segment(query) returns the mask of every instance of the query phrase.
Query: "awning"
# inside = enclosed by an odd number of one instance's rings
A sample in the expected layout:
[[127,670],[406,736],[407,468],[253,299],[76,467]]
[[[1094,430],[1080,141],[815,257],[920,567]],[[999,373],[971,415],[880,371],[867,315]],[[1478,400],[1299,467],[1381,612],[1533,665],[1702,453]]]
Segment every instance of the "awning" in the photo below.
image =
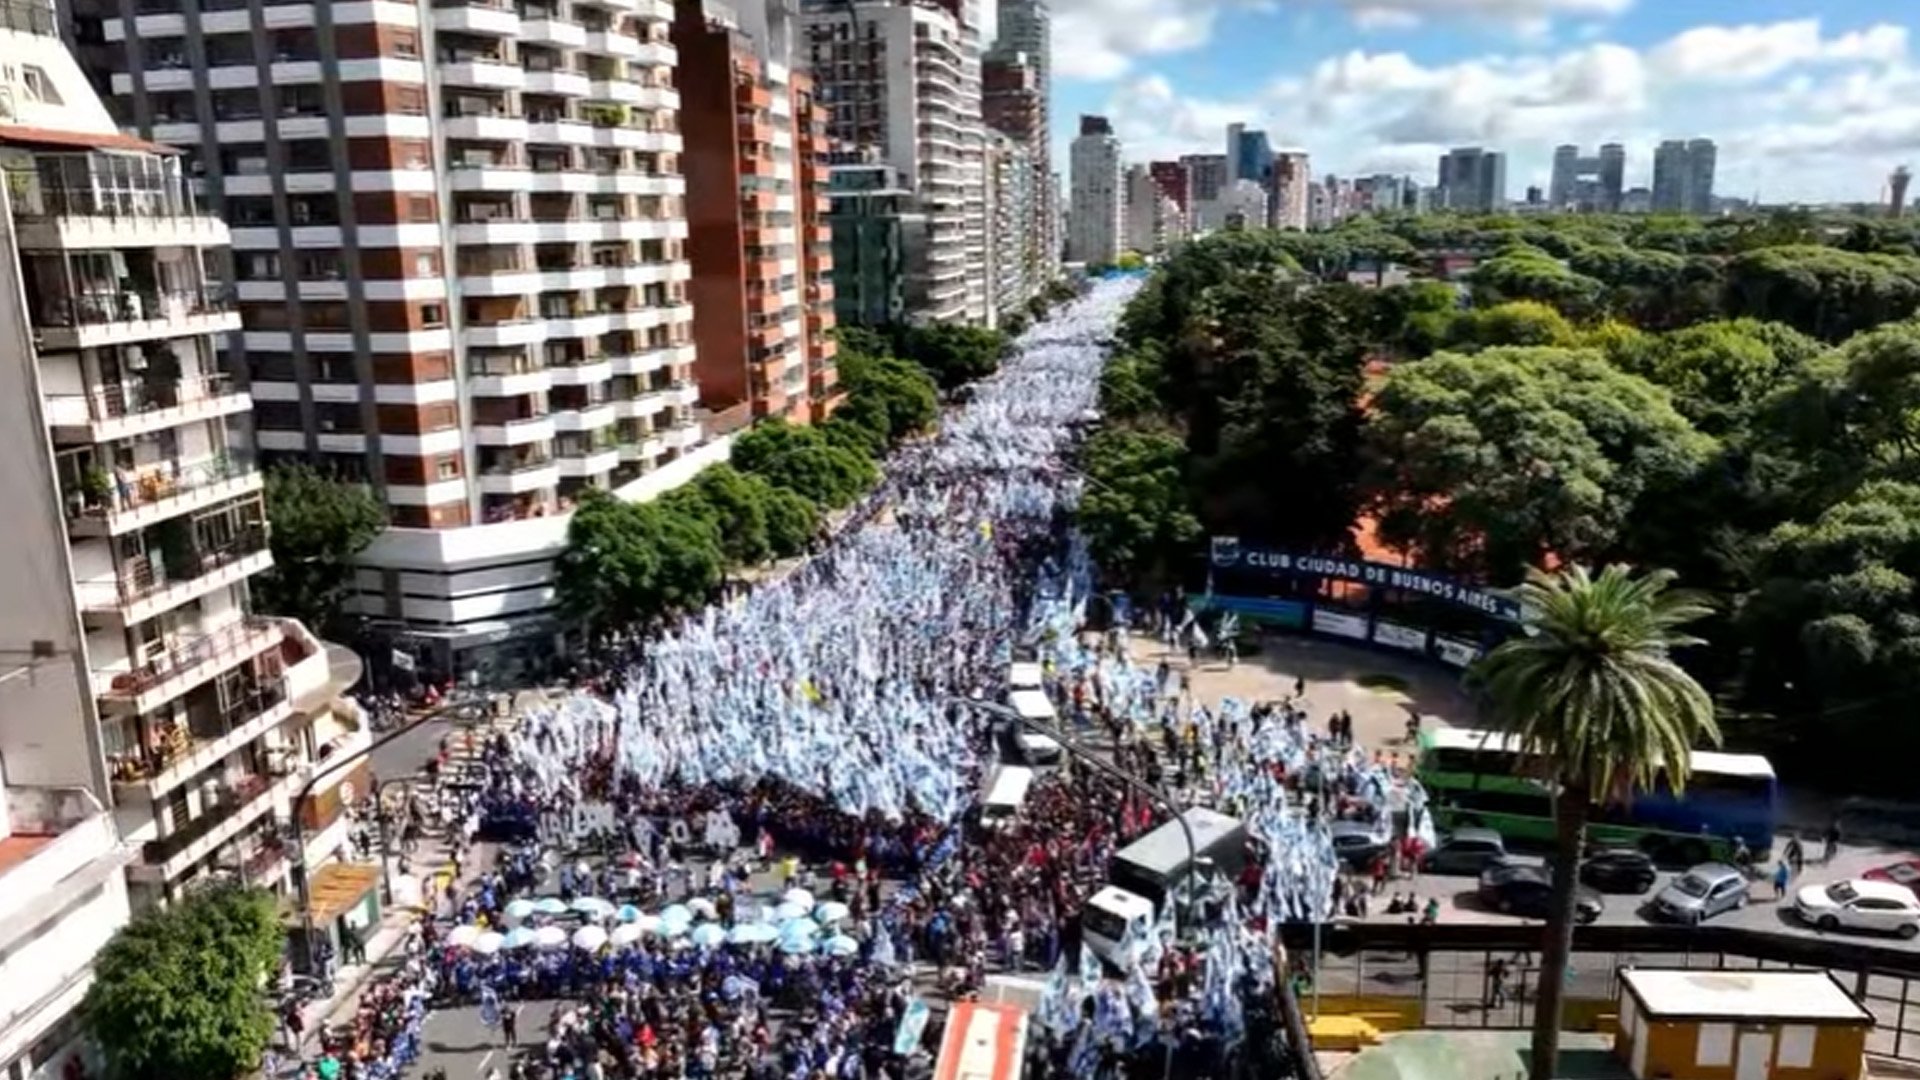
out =
[[0,125],[0,144],[50,150],[84,149],[134,151],[167,155],[179,154],[176,149],[115,132],[99,132],[56,129],[14,124]]
[[[317,927],[327,925],[359,904],[378,883],[380,870],[376,864],[334,862],[312,871],[309,898],[311,921]],[[296,903],[290,912],[290,921],[297,921],[301,918]]]

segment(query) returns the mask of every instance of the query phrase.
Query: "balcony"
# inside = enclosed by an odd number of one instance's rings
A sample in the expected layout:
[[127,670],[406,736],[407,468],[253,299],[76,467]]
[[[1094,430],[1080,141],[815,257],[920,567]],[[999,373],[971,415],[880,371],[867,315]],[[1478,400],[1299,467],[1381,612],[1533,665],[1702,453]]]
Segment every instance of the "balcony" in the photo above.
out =
[[442,32],[454,32],[508,38],[519,37],[522,19],[508,0],[436,0],[434,7],[434,19],[436,30]]
[[631,35],[607,30],[590,30],[585,32],[584,37],[579,47],[590,53],[626,59],[636,59],[640,57],[643,44],[639,39]]
[[164,339],[207,335],[240,330],[241,322],[228,294],[221,290],[171,292],[123,290],[108,292],[81,292],[69,297],[52,297],[42,300],[34,309],[34,325],[43,351],[66,351]]
[[500,459],[480,466],[479,487],[483,494],[506,495],[517,495],[551,488],[557,483],[560,473],[552,455],[543,450],[506,455]]
[[508,360],[480,359],[469,361],[469,391],[474,395],[492,397],[515,397],[547,390],[554,384],[550,374],[543,361],[533,356],[521,356]]
[[554,419],[549,415],[505,420],[491,420],[477,417],[473,426],[475,441],[480,446],[519,446],[536,442],[550,442],[555,436]]
[[582,98],[589,96],[590,82],[587,77],[576,72],[556,70],[543,70],[527,69],[525,77],[525,88],[527,92]]
[[219,734],[203,737],[176,724],[172,735],[156,747],[110,756],[108,763],[115,789],[122,798],[130,794],[150,801],[161,799],[169,792],[197,776],[291,717],[294,711],[284,678],[272,678],[247,688],[206,721]]
[[134,625],[271,567],[273,561],[267,545],[267,530],[264,524],[243,530],[222,544],[203,546],[189,542],[179,552],[167,552],[160,560],[145,556],[133,558],[115,578],[78,582],[77,590],[84,612],[116,618],[125,625]]
[[143,713],[280,644],[285,634],[279,621],[250,616],[204,635],[175,634],[150,651],[148,660],[124,670],[96,669],[91,673],[102,711],[122,716]]
[[137,436],[192,422],[214,419],[251,410],[250,396],[234,388],[231,378],[223,374],[189,379],[149,379],[99,387],[84,394],[48,394],[45,400],[47,417],[56,443],[100,443]]
[[525,86],[525,73],[520,67],[507,63],[499,56],[444,56],[436,67],[444,86],[492,90],[519,90]]
[[569,358],[551,367],[553,386],[591,386],[606,383],[613,375],[613,363],[605,357],[591,357]]
[[276,802],[275,795],[289,796],[303,780],[296,774],[276,781],[264,773],[248,773],[221,782],[211,799],[204,802],[198,815],[159,839],[142,846],[143,864],[129,868],[130,878],[152,881],[169,881],[179,878],[195,863],[222,846],[267,813]]
[[690,358],[683,358],[680,354],[684,346],[662,345],[644,347],[631,354],[617,356],[612,359],[612,374],[627,376],[645,376],[664,369],[674,363],[691,362]]
[[503,142],[523,142],[528,139],[529,127],[527,120],[517,112],[500,109],[489,111],[462,112],[453,109],[446,113],[442,125],[446,138],[456,140]]
[[33,156],[29,167],[8,167],[5,171],[16,228],[16,243],[22,251],[173,247],[200,248],[227,246],[230,237],[226,224],[202,211],[176,159],[157,155],[90,152],[68,154],[40,153]]
[[567,49],[580,49],[587,45],[589,34],[582,24],[561,18],[554,10],[537,14],[538,10],[530,6],[524,9],[521,34],[522,40],[529,43]]
[[109,473],[102,469],[92,469],[77,482],[63,488],[70,537],[119,536],[190,511],[203,509],[239,496],[260,492],[263,480],[249,458],[224,456],[185,465],[173,462]]
[[0,1001],[0,1031],[42,1030],[68,1014],[92,974],[92,957],[129,918],[124,891],[114,886],[136,849],[121,844],[110,812],[86,789],[8,784],[4,812],[11,825],[11,835],[0,841],[0,976],[6,980],[7,994]]
[[589,432],[611,427],[617,418],[612,403],[607,402],[576,409],[560,408],[553,415],[555,432]]

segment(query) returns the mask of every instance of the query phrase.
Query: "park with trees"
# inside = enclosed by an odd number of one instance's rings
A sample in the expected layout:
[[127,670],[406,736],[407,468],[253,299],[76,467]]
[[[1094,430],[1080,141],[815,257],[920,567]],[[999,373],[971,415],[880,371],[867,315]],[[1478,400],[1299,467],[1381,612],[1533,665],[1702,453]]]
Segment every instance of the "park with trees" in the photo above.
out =
[[1150,591],[1195,580],[1209,533],[1277,547],[1356,556],[1361,527],[1415,564],[1496,587],[1519,587],[1530,569],[1615,563],[1669,571],[1706,606],[1682,666],[1709,691],[1733,745],[1765,751],[1805,778],[1864,790],[1900,783],[1899,751],[1920,747],[1920,735],[1904,719],[1920,687],[1920,604],[1920,475],[1920,232],[1911,225],[1786,214],[1746,218],[1426,216],[1362,218],[1323,233],[1223,232],[1187,244],[1158,266],[1124,316],[1102,387],[1104,423],[1083,449],[1091,484],[1080,522],[1113,583]]

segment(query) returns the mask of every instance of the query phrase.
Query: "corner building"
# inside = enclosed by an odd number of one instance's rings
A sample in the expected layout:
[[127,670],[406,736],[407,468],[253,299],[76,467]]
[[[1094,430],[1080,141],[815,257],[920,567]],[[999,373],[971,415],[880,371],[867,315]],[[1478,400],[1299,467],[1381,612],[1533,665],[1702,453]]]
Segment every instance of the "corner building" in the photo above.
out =
[[686,480],[709,455],[696,375],[679,109],[668,0],[471,0],[336,2],[147,0],[125,5],[75,0],[74,35],[104,40],[121,121],[139,137],[179,147],[209,206],[231,224],[240,333],[234,336],[264,459],[301,459],[369,485],[387,507],[392,527],[365,553],[354,608],[437,676],[479,670],[504,675],[555,647],[551,568],[575,494],[592,486],[646,498]]

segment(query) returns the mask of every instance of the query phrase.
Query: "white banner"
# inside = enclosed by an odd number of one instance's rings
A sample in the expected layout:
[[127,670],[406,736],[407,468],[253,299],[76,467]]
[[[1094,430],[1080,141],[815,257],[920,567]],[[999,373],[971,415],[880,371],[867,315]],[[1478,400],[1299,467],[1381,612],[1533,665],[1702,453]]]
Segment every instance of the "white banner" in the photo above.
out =
[[1376,623],[1373,632],[1373,640],[1378,643],[1392,647],[1414,651],[1425,651],[1428,635],[1426,631],[1391,622],[1381,621]]
[[576,841],[584,841],[596,832],[611,832],[614,828],[616,819],[612,803],[598,801],[576,803],[573,808],[572,832]]
[[1479,657],[1481,650],[1476,644],[1436,635],[1433,642],[1435,649],[1440,659],[1457,667],[1466,667]]
[[1365,617],[1317,607],[1313,614],[1312,627],[1315,631],[1339,636],[1365,640],[1368,635],[1367,621]]

